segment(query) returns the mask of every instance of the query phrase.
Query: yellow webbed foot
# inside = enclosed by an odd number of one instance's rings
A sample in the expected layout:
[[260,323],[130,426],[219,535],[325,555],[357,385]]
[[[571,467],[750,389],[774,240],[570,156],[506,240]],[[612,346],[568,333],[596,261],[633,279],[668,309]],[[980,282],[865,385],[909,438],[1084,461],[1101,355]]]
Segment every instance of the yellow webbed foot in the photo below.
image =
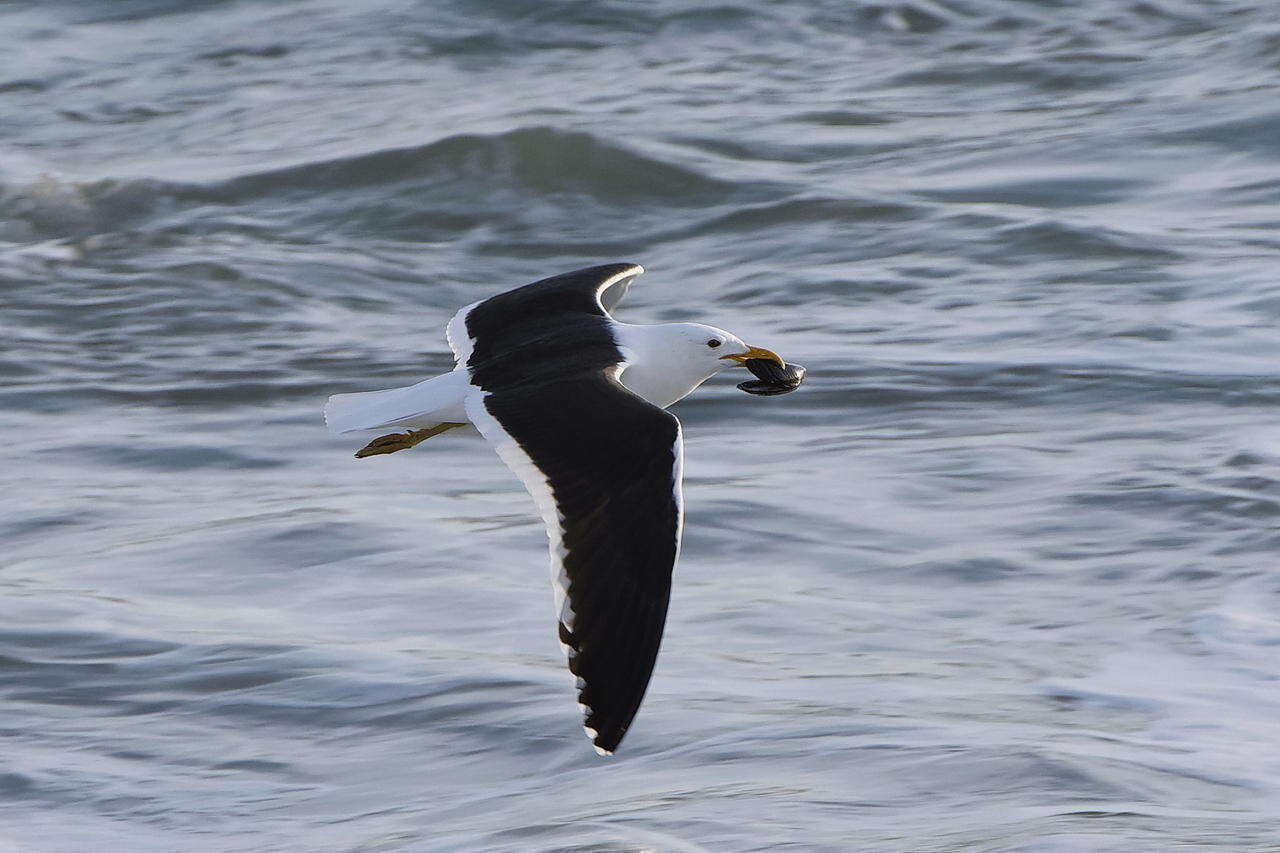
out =
[[429,428],[385,435],[371,441],[355,454],[355,458],[365,458],[372,455],[387,454],[411,448],[431,437],[457,427],[464,426],[464,424],[447,422]]

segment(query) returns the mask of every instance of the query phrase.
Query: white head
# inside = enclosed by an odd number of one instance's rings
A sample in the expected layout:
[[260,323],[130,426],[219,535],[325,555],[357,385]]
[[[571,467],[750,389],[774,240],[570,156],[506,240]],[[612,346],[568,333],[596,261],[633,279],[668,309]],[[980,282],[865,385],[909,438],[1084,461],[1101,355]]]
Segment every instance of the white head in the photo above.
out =
[[685,396],[709,378],[724,369],[743,365],[747,359],[760,358],[775,361],[780,365],[786,365],[782,358],[772,351],[748,345],[733,334],[707,325],[691,323],[677,323],[648,326],[629,326],[620,324],[616,329],[621,347],[628,353],[628,365],[619,378],[623,385],[655,405],[665,407]]
[[724,369],[743,365],[747,359],[761,358],[775,361],[785,367],[785,362],[772,351],[748,345],[736,336],[726,331],[706,325],[693,323],[667,324],[663,327],[672,331],[672,346],[677,347],[684,359],[705,368],[707,378]]

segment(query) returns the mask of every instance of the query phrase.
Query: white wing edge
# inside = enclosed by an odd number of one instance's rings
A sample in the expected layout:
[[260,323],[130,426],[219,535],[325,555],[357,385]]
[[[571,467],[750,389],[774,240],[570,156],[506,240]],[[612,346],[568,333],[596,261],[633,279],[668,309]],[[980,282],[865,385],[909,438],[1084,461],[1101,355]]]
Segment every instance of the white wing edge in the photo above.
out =
[[471,303],[459,310],[448,323],[445,330],[447,343],[455,356],[456,366],[464,366],[468,361],[473,350],[474,342],[468,334],[466,328],[466,316],[478,305],[485,300],[481,299]]
[[608,315],[617,306],[626,295],[632,282],[646,271],[641,265],[636,264],[604,280],[598,287],[596,291],[596,297],[602,309]]
[[[483,401],[489,392],[478,389],[467,396],[465,403],[468,418],[507,466],[520,480],[534,500],[548,535],[550,564],[557,622],[572,631],[573,614],[568,597],[568,579],[563,565],[566,552],[563,545],[561,524],[563,520],[545,475],[512,437],[488,411]],[[594,741],[599,733],[586,726],[582,726],[589,740]],[[578,702],[584,718],[591,713],[590,709]],[[562,642],[560,646],[568,659],[571,649]],[[592,744],[598,754],[607,755],[611,753]],[[575,676],[575,690],[580,690],[583,686]]]

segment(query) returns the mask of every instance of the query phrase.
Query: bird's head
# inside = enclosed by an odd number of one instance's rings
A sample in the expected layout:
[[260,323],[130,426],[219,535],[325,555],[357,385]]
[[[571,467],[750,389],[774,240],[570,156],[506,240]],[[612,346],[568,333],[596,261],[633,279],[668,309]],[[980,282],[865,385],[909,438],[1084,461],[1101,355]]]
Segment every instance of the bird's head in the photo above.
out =
[[664,408],[681,399],[705,381],[726,368],[743,366],[751,359],[763,359],[777,364],[780,370],[786,366],[784,360],[773,351],[748,345],[735,335],[718,328],[692,323],[674,323],[648,326],[628,326],[620,323],[615,329],[620,347],[629,363],[621,375],[622,384],[653,404]]
[[763,359],[775,362],[782,368],[787,365],[779,355],[770,350],[749,345],[733,334],[711,326],[690,323],[682,324],[681,347],[688,353],[687,357],[702,363],[706,366],[709,375],[727,368],[743,366],[748,359]]

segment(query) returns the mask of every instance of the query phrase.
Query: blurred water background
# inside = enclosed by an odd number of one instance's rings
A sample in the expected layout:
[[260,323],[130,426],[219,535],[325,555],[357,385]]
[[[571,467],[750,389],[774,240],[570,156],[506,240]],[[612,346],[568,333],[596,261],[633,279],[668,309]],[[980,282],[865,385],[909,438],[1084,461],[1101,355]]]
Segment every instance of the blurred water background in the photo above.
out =
[[[1280,850],[1280,14],[1257,0],[786,0],[718,3],[479,0],[10,2],[0,5],[0,843],[2,851],[1065,851]],[[584,740],[552,625],[543,531],[527,494],[478,438],[443,436],[405,454],[354,461],[360,439],[329,439],[319,417],[327,394],[406,384],[451,366],[442,327],[460,304],[552,273],[615,260],[647,265],[620,317],[633,323],[691,319],[722,326],[808,366],[810,381],[788,397],[748,398],[724,375],[685,402],[687,532],[663,652],[644,708],[617,758],[599,759]]]

